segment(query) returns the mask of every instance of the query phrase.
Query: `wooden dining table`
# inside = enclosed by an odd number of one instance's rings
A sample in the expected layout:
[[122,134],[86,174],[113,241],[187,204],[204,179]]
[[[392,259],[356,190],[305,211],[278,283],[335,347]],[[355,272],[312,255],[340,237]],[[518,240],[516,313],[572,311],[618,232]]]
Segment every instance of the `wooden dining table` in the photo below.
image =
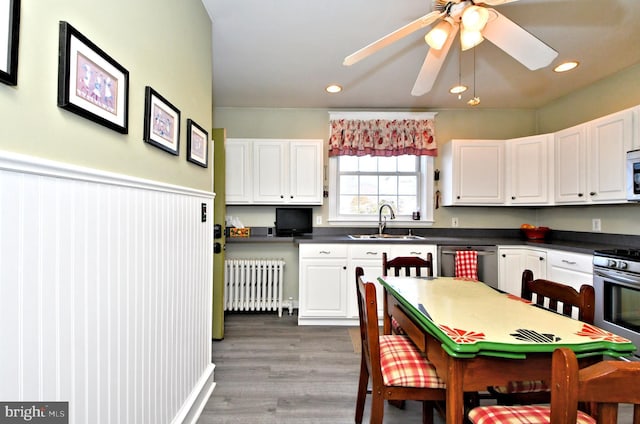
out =
[[435,367],[438,374],[446,383],[446,423],[461,424],[464,418],[464,393],[483,391],[489,386],[504,385],[510,381],[551,380],[551,354],[558,346],[571,348],[584,366],[601,360],[604,355],[619,358],[630,356],[636,348],[629,340],[594,326],[539,307],[519,297],[498,291],[481,282],[449,277],[394,277],[384,276],[377,279],[384,288],[384,311],[385,329],[389,329],[389,317],[393,316],[411,339]]

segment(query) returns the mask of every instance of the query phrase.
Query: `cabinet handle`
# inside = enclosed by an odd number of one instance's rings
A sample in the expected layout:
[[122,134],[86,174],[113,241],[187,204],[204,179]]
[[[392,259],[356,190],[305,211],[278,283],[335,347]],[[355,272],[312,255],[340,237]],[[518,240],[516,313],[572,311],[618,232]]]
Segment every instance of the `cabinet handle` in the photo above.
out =
[[540,262],[541,261],[544,261],[544,257],[539,257]]
[[377,252],[369,251],[367,251],[366,254],[369,255],[376,255],[377,257]]
[[324,251],[319,251],[319,254],[329,254],[332,252],[330,251],[326,251],[322,250]]
[[289,197],[292,199],[295,197],[292,195]]
[[583,197],[583,193],[578,193],[578,197]]
[[598,194],[595,192],[590,192],[590,196],[594,196]]
[[500,255],[504,258],[506,257],[506,254],[504,254]]
[[343,270],[346,270],[348,268],[345,266],[343,266]]
[[422,252],[411,251],[410,254],[415,256],[422,255]]
[[460,196],[455,197],[458,199],[460,199]]
[[279,197],[282,199],[285,197],[282,195]]
[[512,196],[511,199],[514,200],[516,199],[516,196]]
[[576,265],[576,262],[575,261],[571,261],[563,259],[561,262],[571,265]]

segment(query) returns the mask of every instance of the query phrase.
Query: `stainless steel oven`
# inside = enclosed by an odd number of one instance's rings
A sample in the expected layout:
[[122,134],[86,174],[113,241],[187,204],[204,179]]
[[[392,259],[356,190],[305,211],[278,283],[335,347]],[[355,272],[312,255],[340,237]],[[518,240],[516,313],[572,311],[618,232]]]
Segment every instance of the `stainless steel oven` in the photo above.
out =
[[[595,321],[596,326],[627,338],[640,348],[640,249],[614,249],[610,250],[601,250],[594,252],[593,266],[594,278],[593,282],[596,296]],[[636,356],[640,355],[640,352],[635,352]]]

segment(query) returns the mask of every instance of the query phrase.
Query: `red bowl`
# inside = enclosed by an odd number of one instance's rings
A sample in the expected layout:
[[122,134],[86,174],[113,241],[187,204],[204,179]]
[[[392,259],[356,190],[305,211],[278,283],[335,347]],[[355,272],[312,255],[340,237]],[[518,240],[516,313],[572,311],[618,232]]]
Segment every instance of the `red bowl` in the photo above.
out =
[[537,228],[529,229],[521,229],[527,239],[532,240],[540,240],[545,239],[550,230],[550,228],[546,227],[535,227]]

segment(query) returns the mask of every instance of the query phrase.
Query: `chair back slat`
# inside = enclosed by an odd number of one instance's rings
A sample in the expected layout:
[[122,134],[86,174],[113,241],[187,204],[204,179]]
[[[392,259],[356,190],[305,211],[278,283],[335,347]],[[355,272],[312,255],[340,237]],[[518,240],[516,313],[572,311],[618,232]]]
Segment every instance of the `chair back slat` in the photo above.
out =
[[[577,308],[577,318],[582,321],[593,324],[594,320],[595,304],[595,293],[593,287],[585,284],[581,286],[580,291],[576,291],[573,287],[556,282],[544,279],[533,279],[533,273],[529,270],[524,270],[522,277],[522,290],[521,295],[523,298],[533,302],[542,307],[549,309],[567,316],[572,317],[574,308]],[[562,306],[560,310],[557,308],[560,303]]]
[[393,275],[397,277],[401,275],[401,271],[403,271],[405,276],[410,276],[412,270],[415,271],[415,276],[422,276],[422,269],[426,269],[426,276],[433,276],[433,258],[431,253],[427,253],[426,259],[416,256],[401,256],[388,260],[387,253],[383,251],[383,276],[387,276],[390,269],[393,269]]

